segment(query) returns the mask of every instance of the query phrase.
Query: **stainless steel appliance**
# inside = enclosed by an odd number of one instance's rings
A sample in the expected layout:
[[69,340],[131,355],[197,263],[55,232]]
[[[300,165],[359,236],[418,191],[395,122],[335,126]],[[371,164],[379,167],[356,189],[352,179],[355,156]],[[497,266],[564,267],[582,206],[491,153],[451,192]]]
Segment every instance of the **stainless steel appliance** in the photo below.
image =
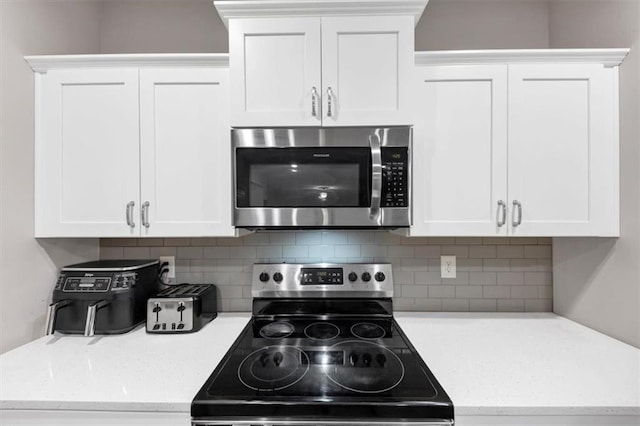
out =
[[216,287],[211,284],[182,284],[169,286],[147,301],[146,332],[163,334],[172,333],[187,333],[197,331],[217,316],[217,304]]
[[53,291],[52,301],[48,309],[45,334],[51,334],[55,331],[78,334],[82,333],[86,336],[97,334],[117,334],[127,332],[145,320],[147,298],[159,291],[160,262],[156,260],[101,260],[65,266],[61,269]]
[[411,223],[411,157],[412,127],[308,128],[232,129],[234,169],[234,188],[235,200],[234,223],[235,227],[258,228],[387,228],[409,227]]
[[416,426],[453,425],[454,413],[452,402],[394,319],[392,310],[393,276],[391,264],[256,264],[252,270],[253,314],[250,321],[193,400],[191,411],[193,426],[216,425],[288,426],[309,425],[411,425]]

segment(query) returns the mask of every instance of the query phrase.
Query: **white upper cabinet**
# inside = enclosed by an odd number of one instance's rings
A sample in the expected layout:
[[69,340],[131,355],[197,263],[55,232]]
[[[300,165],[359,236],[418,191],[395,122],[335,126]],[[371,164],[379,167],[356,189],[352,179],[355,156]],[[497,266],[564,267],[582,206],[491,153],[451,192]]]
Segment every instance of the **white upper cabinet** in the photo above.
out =
[[139,170],[138,69],[99,70],[52,70],[36,79],[37,112],[36,125],[35,234],[40,237],[117,236],[132,236],[138,233],[134,225],[139,213]]
[[165,236],[232,235],[231,214],[231,156],[228,105],[229,96],[228,69],[187,68],[183,69],[144,69],[140,70],[141,206],[141,231],[143,236]]
[[122,237],[227,236],[236,235],[232,226],[230,125],[229,120],[229,80],[226,55],[165,55],[138,57],[130,55],[32,57],[26,58],[37,72],[36,77],[36,237]]
[[597,50],[450,52],[419,53],[416,74],[413,191],[414,218],[410,236],[619,236],[619,167],[617,67],[627,51],[623,49]]
[[233,127],[264,126],[343,126],[411,124],[410,103],[411,78],[413,67],[414,33],[414,20],[412,16],[322,17],[236,19],[229,20],[231,83],[232,87],[231,122]]
[[231,98],[232,124],[239,127],[244,127],[257,125],[268,126],[288,125],[293,126],[317,126],[321,124],[321,107],[320,103],[321,83],[321,51],[320,20],[316,18],[297,18],[293,19],[262,19],[232,20],[229,25],[230,41],[230,58],[231,80],[233,97]]
[[474,66],[438,66],[417,68],[416,98],[413,155],[414,162],[413,175],[414,214],[412,235],[506,235],[507,169],[507,104],[507,71],[505,66],[495,65]]
[[571,236],[576,235],[618,235],[618,143],[614,116],[617,109],[613,71],[597,64],[575,65],[513,65],[509,67],[509,194],[511,213],[510,234],[524,236],[535,235]]

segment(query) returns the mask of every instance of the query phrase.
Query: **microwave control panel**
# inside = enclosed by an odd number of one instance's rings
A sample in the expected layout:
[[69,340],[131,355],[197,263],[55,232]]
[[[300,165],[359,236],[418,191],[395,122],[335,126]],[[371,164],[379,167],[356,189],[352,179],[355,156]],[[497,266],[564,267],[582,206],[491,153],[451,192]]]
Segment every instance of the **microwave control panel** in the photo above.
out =
[[382,163],[382,188],[381,207],[407,207],[408,197],[408,149],[405,147],[382,147],[381,151]]

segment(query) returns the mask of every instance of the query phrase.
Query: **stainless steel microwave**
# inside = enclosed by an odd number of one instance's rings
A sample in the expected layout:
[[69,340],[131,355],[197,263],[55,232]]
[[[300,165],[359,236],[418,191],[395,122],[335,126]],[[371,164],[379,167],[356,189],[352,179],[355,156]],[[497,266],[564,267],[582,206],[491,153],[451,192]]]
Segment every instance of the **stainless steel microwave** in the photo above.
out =
[[408,227],[411,223],[411,159],[412,127],[305,128],[252,128],[232,129],[234,176],[234,223],[236,227],[260,229],[275,228],[388,228]]

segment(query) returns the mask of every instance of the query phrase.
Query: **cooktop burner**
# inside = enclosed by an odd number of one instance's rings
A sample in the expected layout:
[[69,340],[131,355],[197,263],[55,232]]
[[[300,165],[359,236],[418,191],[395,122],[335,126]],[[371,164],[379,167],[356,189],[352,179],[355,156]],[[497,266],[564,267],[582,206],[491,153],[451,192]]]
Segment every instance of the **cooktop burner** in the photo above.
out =
[[251,389],[259,391],[271,392],[283,389],[292,385],[302,379],[309,369],[309,365],[308,358],[304,352],[297,348],[289,346],[282,346],[278,347],[265,347],[257,350],[250,354],[243,360],[238,368],[238,377],[245,386]]
[[393,318],[392,303],[392,273],[390,264],[328,265],[277,265],[254,265],[253,300],[253,314],[250,321],[195,397],[191,409],[194,425],[263,424],[306,424],[345,425],[357,420],[364,424],[453,425],[453,406],[447,395]]
[[259,333],[262,337],[270,339],[278,339],[282,338],[287,337],[293,333],[294,329],[293,325],[287,322],[279,321],[277,322],[269,323],[262,327],[259,331]]
[[309,338],[315,340],[330,340],[334,339],[339,336],[340,332],[340,328],[337,326],[329,322],[316,322],[305,327],[304,334]]
[[342,364],[326,370],[327,377],[336,384],[347,390],[360,393],[378,393],[388,391],[396,387],[404,377],[405,371],[403,363],[393,351],[377,344],[359,341],[343,341],[332,346],[328,349],[328,353],[340,353],[346,355],[346,360]]
[[363,322],[355,324],[351,327],[351,333],[356,337],[363,339],[378,339],[384,337],[386,333],[384,329],[381,326],[367,322]]

